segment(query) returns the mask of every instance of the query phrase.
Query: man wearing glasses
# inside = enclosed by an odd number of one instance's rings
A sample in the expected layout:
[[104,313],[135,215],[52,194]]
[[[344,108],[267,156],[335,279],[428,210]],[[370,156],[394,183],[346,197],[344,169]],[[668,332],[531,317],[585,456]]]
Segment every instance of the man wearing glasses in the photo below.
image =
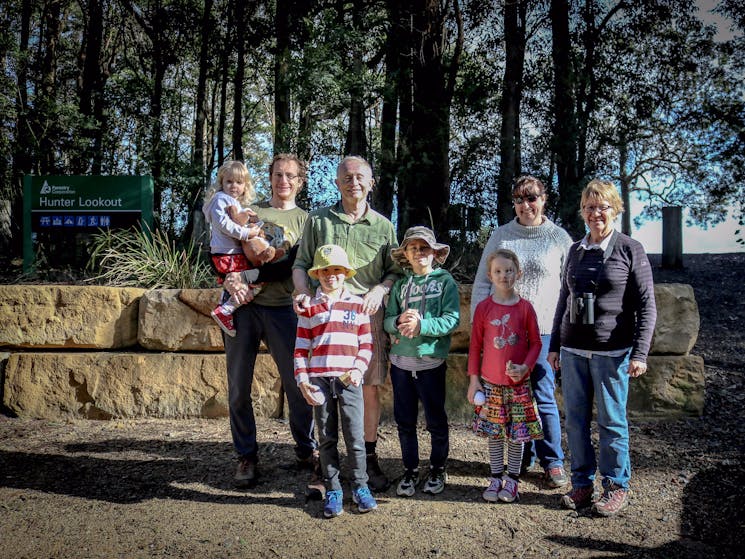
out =
[[374,347],[372,360],[364,378],[363,389],[364,411],[364,434],[367,457],[368,486],[374,491],[384,491],[390,483],[379,465],[376,451],[377,431],[380,418],[380,407],[378,389],[387,376],[389,340],[383,329],[383,301],[401,271],[391,258],[390,251],[397,246],[395,228],[389,220],[372,209],[366,199],[374,184],[370,163],[361,157],[349,156],[343,159],[337,169],[336,182],[341,198],[335,205],[312,212],[307,219],[293,269],[293,278],[295,286],[295,308],[298,313],[314,294],[310,287],[307,272],[311,268],[316,248],[328,244],[336,244],[344,249],[356,274],[344,283],[353,294],[363,297],[363,310],[370,315]]
[[[227,275],[224,284],[227,291],[238,298],[243,305],[236,310],[233,317],[237,333],[235,337],[224,336],[228,381],[229,412],[232,438],[239,462],[233,478],[237,487],[253,487],[258,481],[258,448],[256,436],[256,426],[251,394],[255,363],[261,340],[266,344],[278,369],[289,408],[289,426],[294,439],[298,468],[315,471],[309,487],[312,491],[317,484],[318,466],[317,442],[314,438],[312,409],[305,400],[295,382],[293,358],[297,318],[292,306],[292,279],[291,262],[293,249],[288,259],[256,269]],[[271,199],[250,206],[262,221],[276,225],[291,246],[297,243],[308,213],[295,205],[296,196],[306,182],[307,165],[294,154],[277,154],[270,165]],[[256,296],[248,285],[262,282],[262,288]]]

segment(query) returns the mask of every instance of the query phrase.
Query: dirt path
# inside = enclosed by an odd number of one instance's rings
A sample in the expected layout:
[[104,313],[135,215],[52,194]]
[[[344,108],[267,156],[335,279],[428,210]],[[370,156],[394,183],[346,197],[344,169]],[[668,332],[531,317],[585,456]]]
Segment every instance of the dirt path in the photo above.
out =
[[[303,491],[307,474],[295,471],[288,427],[279,420],[263,420],[259,425],[263,481],[252,491],[234,491],[231,482],[233,457],[227,420],[68,421],[56,422],[0,418],[0,558],[275,557],[385,557],[389,559],[431,557],[601,557],[701,559],[743,556],[735,550],[745,538],[745,475],[742,468],[745,441],[742,325],[745,321],[742,303],[723,311],[705,306],[715,298],[695,283],[712,284],[713,278],[695,280],[702,268],[718,272],[716,290],[721,290],[725,275],[730,289],[741,291],[742,257],[733,273],[722,274],[722,262],[699,262],[667,281],[691,279],[702,311],[702,336],[693,352],[706,357],[707,401],[705,417],[666,423],[632,424],[633,505],[618,517],[602,520],[560,509],[557,502],[561,491],[544,488],[537,471],[531,473],[521,482],[521,502],[513,505],[489,505],[479,498],[488,474],[486,445],[460,425],[453,425],[448,487],[442,495],[398,499],[393,488],[378,496],[379,510],[365,515],[356,514],[347,501],[342,517],[324,521],[319,501],[306,502]],[[383,468],[393,476],[402,474],[397,436],[393,425],[383,425],[379,446]],[[731,318],[741,326],[717,330]],[[727,339],[726,350],[717,340],[717,331]]]

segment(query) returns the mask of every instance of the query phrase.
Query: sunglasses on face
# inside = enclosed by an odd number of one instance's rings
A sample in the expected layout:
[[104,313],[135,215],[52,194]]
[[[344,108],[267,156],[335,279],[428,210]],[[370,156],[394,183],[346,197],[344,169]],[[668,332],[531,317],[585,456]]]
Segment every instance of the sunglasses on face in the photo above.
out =
[[540,195],[529,194],[531,195],[513,197],[513,202],[515,205],[519,205],[526,201],[530,203],[535,203],[540,197]]

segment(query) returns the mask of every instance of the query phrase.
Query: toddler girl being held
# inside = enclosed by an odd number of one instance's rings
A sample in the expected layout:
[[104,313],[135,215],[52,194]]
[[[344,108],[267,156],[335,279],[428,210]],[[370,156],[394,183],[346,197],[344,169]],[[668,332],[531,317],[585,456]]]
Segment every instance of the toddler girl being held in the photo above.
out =
[[[218,171],[215,183],[207,195],[203,208],[206,221],[211,227],[210,250],[212,263],[217,273],[220,285],[227,274],[233,272],[241,272],[255,267],[245,255],[241,243],[258,238],[261,232],[261,222],[250,223],[251,213],[255,219],[257,215],[246,207],[255,200],[256,194],[247,167],[241,161],[228,161],[222,165]],[[223,302],[214,309],[211,314],[225,334],[232,337],[236,335],[232,315],[239,304],[234,296],[228,297],[225,291],[222,296]],[[248,222],[241,225],[236,219],[238,213],[250,216]]]

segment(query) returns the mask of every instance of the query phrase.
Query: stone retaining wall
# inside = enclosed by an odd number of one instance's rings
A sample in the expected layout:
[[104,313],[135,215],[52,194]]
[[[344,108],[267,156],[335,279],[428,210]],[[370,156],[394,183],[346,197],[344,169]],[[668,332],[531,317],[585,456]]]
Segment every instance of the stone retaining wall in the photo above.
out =
[[[226,377],[221,332],[208,315],[220,290],[150,290],[127,288],[21,285],[0,287],[0,348],[7,352],[0,355],[0,396],[5,412],[22,416],[44,418],[78,417],[96,419],[143,417],[221,417],[227,415]],[[704,397],[703,359],[690,353],[699,331],[699,314],[691,286],[683,284],[662,284],[655,286],[658,316],[647,375],[631,381],[629,412],[637,417],[662,419],[703,413]],[[452,351],[448,361],[448,411],[453,422],[467,419],[472,410],[465,400],[467,351],[470,334],[470,286],[461,286],[461,323],[453,338]],[[264,352],[258,358],[253,388],[254,407],[258,416],[282,416],[283,399],[274,361]],[[389,383],[382,388],[383,418],[392,419],[391,389]]]

